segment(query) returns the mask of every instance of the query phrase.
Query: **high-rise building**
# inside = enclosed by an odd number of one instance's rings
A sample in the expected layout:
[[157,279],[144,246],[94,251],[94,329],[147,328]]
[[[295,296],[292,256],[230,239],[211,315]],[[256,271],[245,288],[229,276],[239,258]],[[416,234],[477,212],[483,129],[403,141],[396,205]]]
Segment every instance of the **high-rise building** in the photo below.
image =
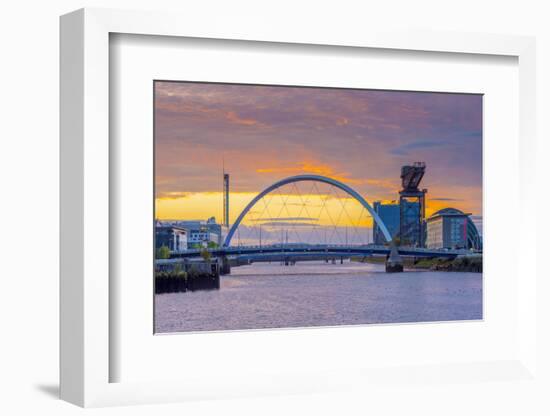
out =
[[[374,210],[382,220],[391,236],[393,238],[399,235],[400,229],[400,208],[399,204],[395,202],[389,203],[383,203],[380,201],[375,201],[373,205]],[[373,230],[373,243],[381,245],[386,243],[384,235],[376,223],[374,221]]]

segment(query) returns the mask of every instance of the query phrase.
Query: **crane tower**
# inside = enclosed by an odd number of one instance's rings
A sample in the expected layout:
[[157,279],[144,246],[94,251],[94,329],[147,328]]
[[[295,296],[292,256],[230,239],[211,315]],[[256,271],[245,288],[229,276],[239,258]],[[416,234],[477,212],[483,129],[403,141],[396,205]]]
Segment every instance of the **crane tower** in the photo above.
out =
[[400,192],[400,234],[401,244],[420,247],[424,246],[425,208],[425,196],[428,189],[419,189],[420,183],[425,173],[426,165],[424,162],[415,162],[411,165],[402,166],[401,172],[402,188]]

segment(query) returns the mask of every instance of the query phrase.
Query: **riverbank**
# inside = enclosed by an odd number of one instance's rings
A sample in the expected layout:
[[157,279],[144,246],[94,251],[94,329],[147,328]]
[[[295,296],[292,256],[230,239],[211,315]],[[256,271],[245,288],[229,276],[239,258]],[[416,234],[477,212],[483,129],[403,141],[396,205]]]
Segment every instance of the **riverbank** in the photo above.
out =
[[220,288],[220,280],[219,267],[217,262],[198,262],[190,263],[183,261],[157,260],[155,274],[155,294],[168,293],[174,293],[201,290],[214,290]]
[[483,269],[483,260],[481,255],[474,256],[461,256],[454,259],[434,258],[436,259],[422,259],[413,264],[411,268],[418,269],[425,269],[434,271],[463,272],[482,273]]
[[219,275],[205,274],[190,274],[186,272],[166,272],[163,271],[155,273],[155,294],[168,293],[174,293],[201,290],[214,290],[219,289],[220,285]]
[[[412,269],[438,271],[451,272],[463,272],[482,273],[483,269],[483,260],[482,255],[473,255],[469,256],[460,256],[454,259],[440,258],[425,258],[416,260],[409,258],[404,258],[403,262],[405,269]],[[374,264],[384,264],[386,258],[370,256],[372,257],[352,257],[352,261]]]

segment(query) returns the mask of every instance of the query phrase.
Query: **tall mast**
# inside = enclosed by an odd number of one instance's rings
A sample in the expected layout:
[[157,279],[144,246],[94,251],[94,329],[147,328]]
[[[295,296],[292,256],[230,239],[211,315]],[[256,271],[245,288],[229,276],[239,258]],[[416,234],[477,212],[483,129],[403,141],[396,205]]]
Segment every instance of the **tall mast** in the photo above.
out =
[[229,174],[225,173],[225,169],[224,158],[222,158],[223,183],[223,224],[225,227],[229,227]]

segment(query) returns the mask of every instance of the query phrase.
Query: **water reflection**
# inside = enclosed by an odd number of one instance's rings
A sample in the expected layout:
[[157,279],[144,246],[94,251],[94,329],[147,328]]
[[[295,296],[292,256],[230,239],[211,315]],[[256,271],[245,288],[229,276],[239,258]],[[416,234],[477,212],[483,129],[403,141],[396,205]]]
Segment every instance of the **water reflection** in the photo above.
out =
[[155,295],[155,322],[156,332],[168,332],[323,326],[482,319],[482,275],[477,273],[409,272],[394,274],[386,274],[382,265],[346,262],[342,265],[310,262],[289,266],[265,263],[233,268],[231,276],[223,276],[220,291],[191,292]]

